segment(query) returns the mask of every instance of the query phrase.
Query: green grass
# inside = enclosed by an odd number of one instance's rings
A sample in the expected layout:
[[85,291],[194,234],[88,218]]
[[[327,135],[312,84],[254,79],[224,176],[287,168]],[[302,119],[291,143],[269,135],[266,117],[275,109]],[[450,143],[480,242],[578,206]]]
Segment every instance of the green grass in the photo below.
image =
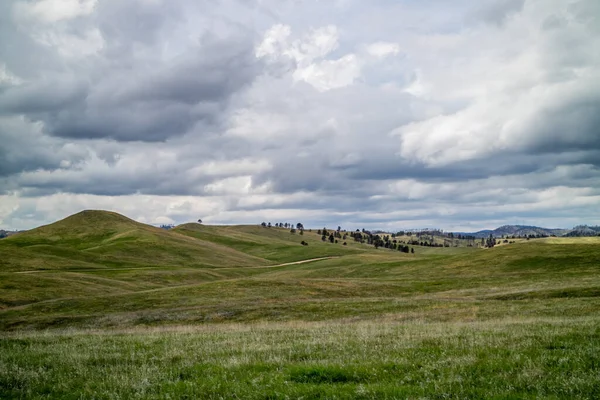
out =
[[[492,249],[417,247],[416,255],[378,249],[348,241],[348,245],[323,243],[315,232],[292,235],[288,230],[255,226],[215,227],[189,224],[170,231],[159,230],[110,213],[84,212],[61,222],[0,241],[0,398],[478,398],[599,398],[600,386],[600,240],[550,239],[525,241]],[[321,257],[331,258],[302,264],[278,265]]]
[[600,331],[597,317],[585,317],[569,321],[550,319],[512,319],[479,323],[421,323],[409,324],[386,321],[359,323],[258,324],[228,325],[148,331],[53,333],[6,335],[0,342],[0,398],[45,398],[196,398],[209,399],[232,398],[258,399],[311,398],[345,399],[400,398],[566,398],[598,398],[600,394]]
[[[372,251],[370,246],[358,244],[350,238],[346,239],[347,246],[343,246],[343,240],[339,239],[337,244],[322,241],[320,236],[314,231],[305,231],[303,235],[290,233],[289,229],[272,227],[268,228],[260,226],[208,226],[197,224],[186,224],[173,229],[178,233],[235,249],[241,252],[275,262],[282,263],[306,259],[330,256],[340,256]],[[303,241],[307,242],[309,246],[298,246]]]
[[5,272],[36,270],[80,270],[93,269],[159,266],[217,267],[230,266],[248,266],[265,265],[268,261],[221,245],[138,223],[118,214],[102,211],[84,211],[56,223],[15,235],[0,241],[0,253],[2,257],[0,271]]

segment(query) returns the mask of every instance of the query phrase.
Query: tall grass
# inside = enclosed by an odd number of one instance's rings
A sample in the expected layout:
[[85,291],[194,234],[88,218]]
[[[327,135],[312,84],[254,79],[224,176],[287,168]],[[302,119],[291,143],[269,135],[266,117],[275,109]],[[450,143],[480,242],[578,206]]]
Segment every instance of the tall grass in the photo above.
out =
[[600,394],[600,322],[598,317],[577,318],[510,318],[488,322],[404,323],[382,320],[366,322],[278,323],[161,328],[153,330],[105,331],[83,331],[9,334],[0,339],[0,398],[201,398],[206,399],[327,398],[331,399],[378,398],[598,398]]

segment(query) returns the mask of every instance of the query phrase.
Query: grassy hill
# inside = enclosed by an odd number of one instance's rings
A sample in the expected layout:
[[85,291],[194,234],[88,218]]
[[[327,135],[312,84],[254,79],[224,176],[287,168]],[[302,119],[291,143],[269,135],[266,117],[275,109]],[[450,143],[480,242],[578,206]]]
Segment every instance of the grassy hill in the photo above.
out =
[[116,213],[102,211],[86,210],[52,224],[6,238],[0,242],[0,250],[3,256],[2,272],[49,269],[75,269],[159,266],[163,267],[184,265],[194,267],[250,266],[265,264],[265,260],[247,255],[229,247],[179,234],[136,222]]
[[[0,398],[33,397],[246,398],[599,398],[600,378],[600,238],[552,238],[518,242],[491,249],[461,248],[417,248],[416,254],[407,254],[348,241],[348,245],[324,243],[314,231],[299,235],[284,229],[255,226],[207,226],[189,223],[167,231],[140,224],[114,213],[87,211],[53,224],[0,241]],[[296,264],[292,262],[316,258],[320,260]]]
[[[134,291],[222,278],[243,273],[230,270],[214,271],[228,267],[249,267],[272,264],[267,260],[240,252],[232,248],[139,223],[113,212],[87,210],[71,216],[55,223],[15,235],[0,241],[0,308],[59,298],[136,292]],[[110,272],[103,276],[100,271]]]
[[[0,303],[6,309],[0,313],[0,329],[82,326],[90,327],[204,323],[218,321],[246,322],[264,320],[276,321],[337,319],[355,317],[368,318],[389,313],[435,320],[502,317],[512,303],[497,300],[533,298],[552,303],[558,299],[569,298],[576,302],[595,302],[600,290],[600,241],[589,238],[580,242],[558,238],[520,243],[491,249],[439,248],[434,252],[408,254],[356,244],[345,246],[321,242],[316,234],[304,233],[309,246],[300,246],[297,242],[298,236],[281,229],[245,226],[237,227],[213,227],[195,224],[182,226],[170,232],[142,225],[145,234],[137,232],[135,241],[120,245],[110,254],[111,243],[123,235],[122,228],[108,236],[91,233],[84,229],[66,234],[69,251],[99,260],[116,258],[126,251],[132,252],[119,267],[74,268],[34,271],[23,271],[17,268],[1,274]],[[64,224],[44,227],[16,240],[27,249],[62,237]],[[146,249],[150,240],[169,240],[162,246],[174,246],[169,249]],[[112,215],[116,222],[110,226],[138,226],[123,217]],[[545,314],[557,316],[565,311],[562,306],[543,309]],[[306,264],[288,264],[294,261],[318,257],[330,257]],[[199,258],[208,248],[219,253],[210,253],[208,259]],[[158,250],[168,253],[159,257]]]
[[[183,224],[172,230],[181,234],[211,242],[217,244],[227,246],[241,252],[276,262],[291,262],[306,259],[330,256],[338,256],[354,254],[372,250],[367,246],[356,243],[348,239],[346,247],[341,243],[334,244],[323,242],[317,233],[306,230],[302,236],[298,233],[292,234],[289,229],[272,227],[252,226],[208,226],[197,224]],[[303,241],[307,242],[309,246],[298,246]]]

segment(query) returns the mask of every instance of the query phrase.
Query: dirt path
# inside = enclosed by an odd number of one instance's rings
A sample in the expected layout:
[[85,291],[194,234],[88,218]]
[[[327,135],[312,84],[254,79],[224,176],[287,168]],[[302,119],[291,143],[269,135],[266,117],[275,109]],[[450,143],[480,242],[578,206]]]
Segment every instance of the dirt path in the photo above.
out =
[[[208,281],[206,282],[199,282],[191,284],[168,286],[150,289],[135,291],[122,291],[115,293],[91,296],[94,298],[117,297],[123,295],[131,295],[188,288],[209,284],[218,281]],[[273,265],[253,267],[233,267],[215,268],[211,270],[217,271],[227,269],[260,269],[281,267],[293,265],[297,265],[319,261],[323,260],[340,258],[342,256],[329,256]],[[68,297],[66,298],[60,298],[44,300],[7,308],[0,309],[0,313],[5,311],[23,309],[35,305],[51,303],[68,300],[80,299],[82,297]],[[54,272],[57,273],[69,273],[92,272],[112,270],[128,270],[126,269],[99,269],[95,270],[71,271],[51,270],[18,271],[13,273],[21,274],[48,273]],[[139,268],[129,268],[130,270],[145,269],[159,269],[160,267],[143,267]],[[219,281],[233,281],[246,278],[226,278]]]
[[328,257],[323,257],[304,260],[297,261],[274,265],[261,266],[247,267],[229,267],[219,268],[216,270],[229,269],[241,269],[239,268],[248,269],[256,269],[273,268],[286,266],[303,264],[308,263],[324,260],[333,259],[339,258],[341,256],[326,256]]
[[[54,270],[38,270],[16,271],[13,273],[20,274],[52,273],[73,273],[96,272],[112,271],[143,270],[150,270],[155,269],[160,270],[163,268],[159,266],[155,267],[122,268],[90,269],[80,269],[62,270],[58,269]],[[212,267],[211,270],[219,271],[219,270],[242,269],[256,269],[273,268],[286,266],[303,264],[318,261],[338,258],[341,256],[326,256],[328,257],[323,257],[304,260],[274,265],[257,266],[247,267],[240,266],[238,267]]]

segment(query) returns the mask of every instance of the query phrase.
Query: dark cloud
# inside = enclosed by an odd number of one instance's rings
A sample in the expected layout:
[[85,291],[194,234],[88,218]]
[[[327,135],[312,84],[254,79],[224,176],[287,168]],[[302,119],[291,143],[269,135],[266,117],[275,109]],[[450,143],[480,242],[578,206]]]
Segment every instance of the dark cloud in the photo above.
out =
[[500,26],[512,15],[521,11],[525,3],[525,0],[489,0],[491,1],[478,2],[474,10],[470,16],[470,19],[483,21],[487,23],[494,24]]
[[[95,14],[73,23],[76,28],[85,23],[99,30],[103,43],[99,50],[85,59],[64,59],[62,69],[53,65],[50,71],[43,60],[37,60],[38,78],[0,90],[0,112],[7,114],[23,114],[33,121],[43,121],[47,133],[54,136],[77,139],[96,138],[109,138],[122,141],[162,141],[170,137],[184,134],[197,124],[217,125],[230,97],[253,81],[262,68],[254,55],[254,40],[246,31],[235,30],[222,37],[212,32],[200,32],[193,42],[183,44],[173,43],[178,37],[161,38],[163,29],[175,29],[178,23],[186,23],[179,7],[182,3],[99,1]],[[30,51],[47,50],[43,44],[34,45],[29,42]],[[165,55],[172,47],[174,54]]]
[[198,123],[210,125],[216,123],[231,95],[252,81],[259,70],[248,43],[243,44],[227,41],[200,47],[186,56],[184,60],[178,60],[167,66],[158,66],[158,71],[149,73],[141,77],[134,72],[112,71],[108,69],[103,72],[104,77],[98,81],[86,86],[74,82],[63,84],[39,84],[19,86],[0,94],[0,102],[5,112],[23,113],[31,119],[43,121],[49,135],[72,138],[109,138],[126,141],[159,141],[174,136],[182,135]]
[[[89,155],[88,150],[83,146],[72,145],[46,136],[42,133],[39,127],[31,124],[19,117],[0,117],[0,178],[5,178],[19,173],[40,170],[54,170],[76,166],[85,160]],[[10,186],[14,189],[20,187],[15,183],[11,185],[7,183],[0,185],[0,193],[6,192]]]
[[541,112],[531,127],[531,138],[527,147],[529,152],[560,153],[570,152],[578,150],[600,150],[600,103],[600,95],[582,93],[581,95]]

